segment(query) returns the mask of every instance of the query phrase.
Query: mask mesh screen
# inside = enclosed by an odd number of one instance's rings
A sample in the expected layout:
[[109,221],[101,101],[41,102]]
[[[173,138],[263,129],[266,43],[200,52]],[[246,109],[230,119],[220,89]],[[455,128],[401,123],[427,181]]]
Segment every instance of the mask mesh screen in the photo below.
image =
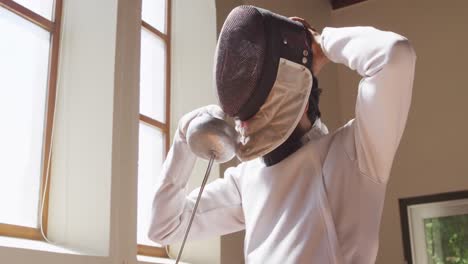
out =
[[252,93],[257,87],[262,70],[265,53],[265,37],[263,21],[261,14],[254,8],[249,6],[241,6],[234,9],[229,15],[224,24],[219,38],[215,62],[215,81],[221,106],[224,112],[229,115],[234,116],[238,113],[241,108],[249,99]]

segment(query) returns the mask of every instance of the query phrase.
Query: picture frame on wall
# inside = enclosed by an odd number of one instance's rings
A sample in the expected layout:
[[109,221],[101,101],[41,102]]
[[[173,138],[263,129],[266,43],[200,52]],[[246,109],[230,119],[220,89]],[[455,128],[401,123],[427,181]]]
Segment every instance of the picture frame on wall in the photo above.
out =
[[468,263],[468,190],[455,192],[444,193],[399,199],[400,214],[405,261],[409,264],[461,264]]

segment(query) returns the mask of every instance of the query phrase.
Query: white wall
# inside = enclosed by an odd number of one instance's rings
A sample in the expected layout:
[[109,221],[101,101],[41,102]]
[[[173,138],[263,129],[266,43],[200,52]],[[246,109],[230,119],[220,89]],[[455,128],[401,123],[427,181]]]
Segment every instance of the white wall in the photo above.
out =
[[[412,103],[408,123],[393,166],[391,178],[388,186],[380,236],[380,248],[377,263],[382,264],[403,263],[403,255],[398,203],[398,198],[465,189],[468,189],[468,181],[466,177],[468,170],[468,165],[466,161],[468,145],[468,124],[466,120],[468,92],[466,81],[466,67],[465,63],[468,59],[468,39],[467,35],[468,15],[468,2],[464,0],[443,1],[435,0],[370,0],[366,2],[332,12],[332,21],[335,26],[369,25],[386,30],[394,31],[407,37],[413,44],[417,54],[416,73]],[[342,122],[352,117],[359,76],[340,65],[338,77]]]
[[[171,99],[171,135],[173,136],[180,118],[186,113],[204,105],[217,103],[216,95],[213,85],[213,65],[216,42],[216,10],[214,0],[201,0],[195,1],[173,0],[172,39],[172,76]],[[215,264],[220,263],[220,237],[215,237],[207,240],[187,242],[182,259],[188,262],[196,264],[201,263]],[[196,189],[201,183],[207,166],[207,162],[199,159],[189,180],[189,190]],[[219,177],[219,167],[215,163],[210,176],[210,181]],[[177,245],[171,245],[171,255],[176,256],[179,248]]]

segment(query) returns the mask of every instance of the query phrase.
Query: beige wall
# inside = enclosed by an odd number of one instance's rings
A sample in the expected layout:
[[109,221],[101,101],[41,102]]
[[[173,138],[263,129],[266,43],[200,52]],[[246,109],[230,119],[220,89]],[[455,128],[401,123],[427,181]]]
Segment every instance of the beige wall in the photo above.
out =
[[[395,160],[388,188],[380,235],[380,248],[377,263],[382,264],[403,263],[402,241],[399,217],[398,198],[464,189],[468,189],[467,175],[468,171],[467,153],[468,143],[466,136],[468,132],[467,114],[468,110],[468,88],[464,78],[467,76],[465,63],[468,59],[468,38],[467,34],[468,16],[468,2],[464,0],[443,1],[437,0],[371,0],[364,3],[332,12],[332,22],[334,26],[370,25],[386,30],[394,31],[405,36],[413,43],[418,57],[412,104],[405,133]],[[354,73],[340,66],[338,70],[338,78],[342,123],[353,116],[356,89],[359,79]]]
[[[346,8],[332,11],[326,0],[297,1],[237,0],[222,1],[218,0],[217,5],[218,30],[231,8],[238,4],[252,4],[269,9],[287,16],[301,16],[320,28],[324,26],[345,26],[370,25],[381,29],[395,31],[409,38],[415,47],[418,56],[412,105],[406,130],[395,160],[388,188],[381,229],[380,249],[377,264],[403,263],[402,243],[399,217],[398,198],[464,189],[468,188],[466,177],[468,170],[467,154],[468,140],[463,137],[468,134],[468,124],[464,121],[468,112],[468,88],[463,79],[466,69],[464,62],[468,60],[468,39],[466,28],[468,24],[468,2],[461,0],[447,2],[436,0],[372,0]],[[330,65],[319,75],[320,85],[324,90],[321,106],[325,121],[332,130],[343,124],[354,116],[354,104],[360,77],[343,66]],[[242,263],[242,233],[222,237],[221,256],[223,264]]]

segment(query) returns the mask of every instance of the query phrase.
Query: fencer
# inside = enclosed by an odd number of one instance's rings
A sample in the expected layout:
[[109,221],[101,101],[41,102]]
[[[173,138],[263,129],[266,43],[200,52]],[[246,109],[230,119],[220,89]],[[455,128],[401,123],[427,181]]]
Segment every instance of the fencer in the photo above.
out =
[[[172,146],[165,161],[156,187],[148,236],[154,241],[165,245],[182,240],[186,226],[194,206],[197,190],[186,196],[186,185],[197,157],[187,147],[186,131],[191,120],[199,115],[229,116],[234,118],[240,138],[237,156],[242,162],[238,166],[227,169],[223,177],[206,185],[190,234],[190,240],[225,234],[245,229],[244,256],[246,263],[335,263],[374,264],[378,250],[380,222],[386,189],[393,160],[405,126],[410,105],[416,57],[413,47],[406,38],[398,34],[369,27],[324,28],[320,34],[300,18],[287,18],[254,6],[241,6],[232,10],[224,23],[216,49],[214,74],[220,107],[214,106],[203,107],[185,115],[180,121]],[[331,134],[320,120],[319,99],[321,91],[316,77],[322,66],[329,62],[344,64],[362,76],[359,86],[354,118]]]

